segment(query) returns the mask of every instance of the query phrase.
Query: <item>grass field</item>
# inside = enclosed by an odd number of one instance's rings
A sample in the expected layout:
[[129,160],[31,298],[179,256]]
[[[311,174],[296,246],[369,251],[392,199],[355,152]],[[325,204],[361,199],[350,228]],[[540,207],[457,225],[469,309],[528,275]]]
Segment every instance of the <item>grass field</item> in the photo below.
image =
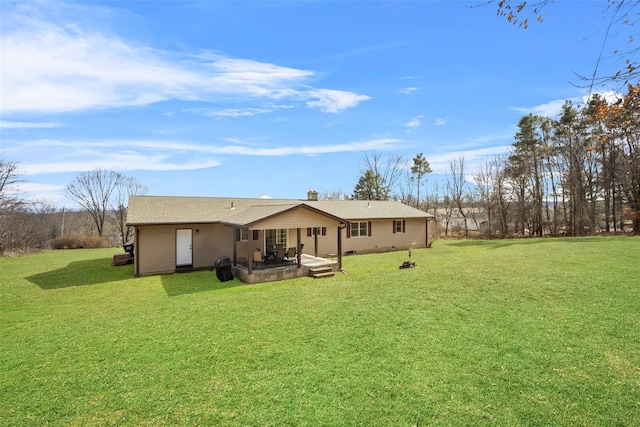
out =
[[400,270],[398,266],[408,259],[406,252],[344,257],[345,274],[319,281],[308,278],[265,284],[247,285],[236,280],[220,284],[212,271],[134,278],[132,266],[111,267],[112,250],[51,251],[25,257],[0,259],[0,426],[186,425],[221,426],[356,426],[475,425],[632,426],[640,423],[640,237],[599,237],[594,238],[487,241],[437,241],[432,248],[412,251],[417,268]]

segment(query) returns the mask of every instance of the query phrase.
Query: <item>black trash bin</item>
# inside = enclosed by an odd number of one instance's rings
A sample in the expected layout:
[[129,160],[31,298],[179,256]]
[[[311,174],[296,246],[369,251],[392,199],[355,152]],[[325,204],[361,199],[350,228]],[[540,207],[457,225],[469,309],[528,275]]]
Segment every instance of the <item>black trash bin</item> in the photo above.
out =
[[126,243],[128,244],[124,244],[123,247],[124,251],[129,253],[131,255],[131,259],[133,262],[134,254],[134,244],[132,243]]
[[233,280],[232,265],[231,261],[229,257],[224,256],[217,259],[215,264],[216,274],[217,278],[222,282]]

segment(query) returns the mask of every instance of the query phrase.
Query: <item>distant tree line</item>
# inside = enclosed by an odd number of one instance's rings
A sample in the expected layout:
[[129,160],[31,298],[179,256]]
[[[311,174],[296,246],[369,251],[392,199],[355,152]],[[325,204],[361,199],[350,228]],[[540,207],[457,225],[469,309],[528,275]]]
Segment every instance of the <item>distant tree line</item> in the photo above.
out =
[[629,86],[627,94],[612,103],[596,95],[581,109],[566,101],[558,120],[529,114],[520,120],[511,153],[488,161],[474,176],[477,186],[476,201],[487,214],[487,230],[505,235],[513,233],[537,236],[548,235],[582,235],[603,232],[621,232],[628,228],[633,234],[640,234],[640,86]]
[[57,248],[96,247],[113,246],[126,243],[132,238],[130,227],[126,226],[127,199],[129,195],[146,193],[146,187],[135,179],[114,171],[99,169],[78,174],[66,188],[67,194],[79,204],[80,210],[60,209],[49,203],[38,201],[28,201],[18,196],[17,186],[22,182],[17,162],[0,157],[0,255],[25,253],[53,247]]
[[377,200],[398,200],[436,215],[446,236],[456,226],[466,237],[473,231],[480,235],[499,237],[522,236],[572,236],[629,231],[640,235],[640,86],[628,86],[626,94],[613,101],[594,95],[585,106],[580,107],[567,100],[557,120],[532,114],[520,118],[510,153],[487,159],[473,175],[473,183],[469,182],[464,157],[451,159],[445,181],[433,187],[423,197],[420,190],[426,175],[432,170],[421,152],[409,163],[396,155],[391,155],[385,161],[379,153],[364,156],[364,167],[351,195],[332,192],[332,197]]

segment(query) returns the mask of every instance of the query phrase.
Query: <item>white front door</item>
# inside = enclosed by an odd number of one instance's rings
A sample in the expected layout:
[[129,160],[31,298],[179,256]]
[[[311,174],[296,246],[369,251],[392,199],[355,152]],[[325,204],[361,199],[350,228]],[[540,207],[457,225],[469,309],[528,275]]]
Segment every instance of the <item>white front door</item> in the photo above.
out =
[[176,266],[181,266],[192,265],[192,229],[176,229]]

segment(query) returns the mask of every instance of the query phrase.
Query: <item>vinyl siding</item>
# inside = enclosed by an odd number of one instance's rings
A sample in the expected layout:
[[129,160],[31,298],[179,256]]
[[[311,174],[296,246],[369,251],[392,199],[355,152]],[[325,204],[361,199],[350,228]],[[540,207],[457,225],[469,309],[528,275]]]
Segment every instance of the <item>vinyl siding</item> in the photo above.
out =
[[192,253],[193,267],[196,269],[213,268],[217,259],[222,256],[233,257],[232,248],[235,237],[233,228],[218,224],[186,224],[182,225],[139,226],[138,243],[138,257],[137,261],[139,275],[158,274],[175,272],[176,266],[176,229],[193,229]]
[[138,241],[136,241],[138,257],[135,261],[138,265],[138,270],[140,275],[167,273],[175,271],[175,266],[176,250],[175,252],[176,241],[175,230],[179,227],[171,226],[145,226],[139,228]]
[[253,229],[295,229],[300,228],[304,230],[306,236],[306,228],[310,226],[317,227],[337,227],[340,223],[333,219],[306,209],[299,208],[285,213],[258,223],[254,224]]
[[360,219],[352,222],[371,221],[371,235],[366,237],[353,237],[347,238],[346,230],[343,230],[342,241],[343,251],[350,251],[354,250],[358,253],[365,253],[382,252],[415,248],[426,247],[426,223],[425,219],[405,219],[405,233],[393,233],[393,220],[388,219],[378,220]]

